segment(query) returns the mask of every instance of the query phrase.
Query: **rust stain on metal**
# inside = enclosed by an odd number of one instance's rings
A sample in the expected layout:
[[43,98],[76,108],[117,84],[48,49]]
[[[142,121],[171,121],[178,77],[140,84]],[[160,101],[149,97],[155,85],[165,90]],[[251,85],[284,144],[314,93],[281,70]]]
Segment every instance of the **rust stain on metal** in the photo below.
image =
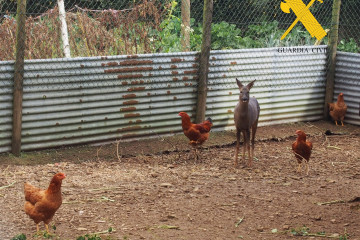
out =
[[229,92],[229,95],[232,95],[232,92]]
[[81,99],[79,99],[79,102],[82,103],[84,101]]
[[141,91],[145,90],[145,87],[133,87],[135,88],[130,88],[126,90],[128,91]]
[[128,111],[132,111],[136,110],[136,107],[130,107],[126,108],[121,108],[120,111],[123,112]]
[[198,68],[198,64],[194,64],[192,65],[194,68]]
[[130,119],[129,124],[132,124],[134,122],[131,120]]
[[151,64],[154,62],[151,60],[128,60],[120,62],[120,65],[126,66],[131,65],[138,65],[147,64]]
[[233,113],[232,110],[228,110],[227,112],[229,113]]
[[171,62],[175,63],[177,62],[181,62],[184,60],[180,58],[173,58],[172,57]]
[[177,100],[177,97],[175,96],[174,95],[173,100]]
[[143,77],[143,74],[137,74],[131,75],[133,74],[129,74],[127,75],[118,75],[118,77],[116,78],[121,79],[134,78]]
[[108,120],[108,117],[105,117],[104,120]]
[[151,96],[151,93],[147,93],[147,96]]
[[157,69],[162,70],[163,69],[162,66],[158,66],[160,67]]
[[238,63],[234,61],[235,62],[230,62],[231,65],[236,65]]
[[190,80],[189,79],[189,78],[185,76],[181,79],[184,81]]
[[136,94],[127,94],[125,95],[121,96],[124,98],[132,98],[136,97]]
[[178,67],[175,65],[171,65],[170,68],[175,69]]
[[171,73],[174,75],[178,75],[179,74],[178,71],[172,71]]
[[212,57],[211,60],[216,60],[216,58],[214,57]]
[[179,80],[176,76],[175,78],[174,76],[173,81],[178,81]]
[[122,85],[128,85],[128,82],[124,81],[123,80]]
[[139,84],[143,84],[144,82],[144,80],[139,80],[141,81],[131,81],[131,84],[134,85]]
[[191,70],[187,71],[184,71],[184,74],[195,74],[199,71],[197,70]]
[[128,72],[145,71],[153,70],[153,68],[151,67],[127,67],[127,68],[111,69],[107,69],[103,71],[106,73],[117,73]]
[[110,62],[106,63],[106,66],[118,66],[118,63],[116,62]]
[[102,56],[101,59],[102,60],[106,60],[109,59],[105,56]]
[[185,86],[189,86],[189,83],[184,83]]
[[82,64],[79,66],[82,68],[86,67]]
[[122,132],[134,130],[137,130],[141,128],[141,126],[129,126],[131,127],[127,127],[118,129],[117,128],[118,132]]
[[171,92],[172,91],[167,91],[168,96]]
[[227,77],[226,74],[223,74],[223,77]]
[[137,122],[135,123],[141,123],[143,121],[139,119],[135,121]]
[[59,126],[60,124],[58,122],[54,125]]
[[129,114],[124,114],[124,118],[132,118],[140,116],[140,114],[138,113],[127,113]]
[[123,105],[132,105],[140,103],[138,102],[140,101],[132,100],[128,100],[130,101],[125,101],[124,100]]
[[138,55],[128,55],[127,58],[129,59],[138,58]]

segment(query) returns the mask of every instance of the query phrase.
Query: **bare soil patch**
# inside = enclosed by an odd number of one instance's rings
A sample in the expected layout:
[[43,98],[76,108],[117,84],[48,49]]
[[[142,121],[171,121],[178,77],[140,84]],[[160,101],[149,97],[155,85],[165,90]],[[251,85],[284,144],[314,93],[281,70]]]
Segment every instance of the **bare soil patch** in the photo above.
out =
[[[24,198],[23,189],[23,182],[28,181],[37,186],[46,188],[54,172],[62,171],[68,175],[63,182],[63,204],[56,214],[52,222],[56,227],[54,239],[73,239],[86,234],[105,231],[111,227],[116,231],[109,234],[99,234],[104,239],[186,239],[325,239],[324,235],[333,239],[340,239],[347,234],[347,239],[360,239],[360,203],[355,198],[360,196],[360,128],[356,126],[337,127],[330,122],[321,121],[317,122],[260,127],[258,131],[255,153],[256,159],[252,168],[242,167],[236,170],[233,166],[234,144],[235,136],[234,132],[212,132],[209,141],[203,146],[201,162],[195,162],[190,156],[187,138],[181,135],[119,144],[118,157],[115,143],[104,146],[85,146],[24,153],[20,159],[4,153],[0,157],[0,239],[10,239],[20,233],[25,233],[28,239],[38,239],[32,235],[37,231],[35,225],[23,211]],[[314,145],[313,153],[310,159],[310,172],[307,177],[304,172],[296,173],[297,164],[290,145],[295,139],[294,133],[298,129],[304,130]],[[337,135],[325,135],[326,129]],[[303,234],[307,237],[295,237]]]

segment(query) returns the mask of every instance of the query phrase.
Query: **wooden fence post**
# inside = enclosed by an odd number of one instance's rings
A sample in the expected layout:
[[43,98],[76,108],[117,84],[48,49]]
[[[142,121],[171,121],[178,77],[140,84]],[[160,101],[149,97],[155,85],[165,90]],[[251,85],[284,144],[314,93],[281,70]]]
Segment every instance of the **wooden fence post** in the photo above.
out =
[[328,105],[328,103],[333,101],[334,88],[335,74],[336,61],[336,57],[338,38],[339,20],[340,12],[341,0],[333,0],[332,19],[331,25],[331,29],[329,35],[328,58],[328,69],[326,81],[326,91],[325,96],[324,113],[324,117],[326,120],[329,116]]
[[24,59],[26,36],[26,30],[25,26],[26,20],[26,0],[17,0],[17,18],[16,41],[16,57],[14,67],[14,79],[13,102],[13,117],[12,140],[12,153],[17,156],[19,156],[21,151],[21,140],[22,118],[22,107],[23,87],[24,65]]
[[207,90],[207,84],[208,76],[209,60],[211,44],[211,28],[213,8],[213,0],[204,0],[203,21],[203,26],[202,43],[200,56],[199,61],[199,76],[198,83],[197,100],[196,115],[195,122],[199,123],[205,120],[205,115],[206,108]]
[[182,0],[181,5],[181,22],[182,20],[181,27],[181,39],[182,51],[186,52],[190,51],[190,0]]

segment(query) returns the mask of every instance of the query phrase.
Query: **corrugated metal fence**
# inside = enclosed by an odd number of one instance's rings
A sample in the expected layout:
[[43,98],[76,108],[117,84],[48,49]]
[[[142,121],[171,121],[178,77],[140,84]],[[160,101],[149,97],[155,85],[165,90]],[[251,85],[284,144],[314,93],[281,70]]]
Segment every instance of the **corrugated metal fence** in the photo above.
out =
[[[22,150],[28,150],[74,144],[105,141],[116,139],[128,139],[180,132],[181,126],[178,112],[185,111],[192,114],[196,105],[197,53],[150,54],[133,56],[121,56],[61,59],[33,60],[26,61],[25,66],[23,113]],[[220,130],[233,128],[233,111],[238,99],[238,90],[235,81],[235,77],[246,83],[254,79],[258,80],[250,94],[257,97],[261,106],[260,125],[322,119],[325,93],[326,57],[326,46],[311,47],[255,49],[212,51],[210,56],[209,87],[206,115],[213,117],[215,129]],[[0,62],[0,152],[10,151],[11,142],[13,62]]]
[[341,91],[344,95],[344,99],[348,107],[347,113],[344,122],[351,123],[351,124],[360,125],[360,62],[360,54],[356,53],[337,52],[337,57],[335,78],[334,97],[333,101],[336,101],[339,94]]

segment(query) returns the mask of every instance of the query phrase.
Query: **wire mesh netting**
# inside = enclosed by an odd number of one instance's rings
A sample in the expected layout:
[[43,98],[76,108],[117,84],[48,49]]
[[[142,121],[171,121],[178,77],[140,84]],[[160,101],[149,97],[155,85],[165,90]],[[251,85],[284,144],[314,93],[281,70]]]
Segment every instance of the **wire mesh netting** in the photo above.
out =
[[[168,52],[179,52],[184,50],[184,46],[181,42],[182,12],[189,10],[190,19],[189,30],[190,45],[188,49],[192,51],[200,51],[202,36],[203,1],[179,1],[164,0],[150,1],[146,0],[136,1],[79,1],[65,1],[66,16],[71,54],[74,57]],[[257,1],[247,0],[243,1],[223,0],[214,2],[211,50],[249,48],[257,48],[312,45],[322,43],[327,44],[327,36],[320,42],[310,35],[305,26],[301,21],[292,26],[297,17],[296,13],[285,2],[266,0]],[[64,57],[62,45],[59,16],[57,1],[51,0],[27,1],[27,44],[26,59],[39,59]],[[342,3],[341,7],[338,50],[352,52],[359,52],[359,30],[360,24],[357,20],[360,13],[360,8],[356,0],[349,0]],[[1,21],[0,30],[2,34],[0,60],[13,60],[15,55],[16,17],[16,1],[8,1],[0,0],[0,15]],[[332,1],[303,1],[298,0],[305,5],[309,5],[309,14],[313,15],[323,29],[327,32],[331,26]],[[280,40],[287,29],[290,30],[284,39]]]

